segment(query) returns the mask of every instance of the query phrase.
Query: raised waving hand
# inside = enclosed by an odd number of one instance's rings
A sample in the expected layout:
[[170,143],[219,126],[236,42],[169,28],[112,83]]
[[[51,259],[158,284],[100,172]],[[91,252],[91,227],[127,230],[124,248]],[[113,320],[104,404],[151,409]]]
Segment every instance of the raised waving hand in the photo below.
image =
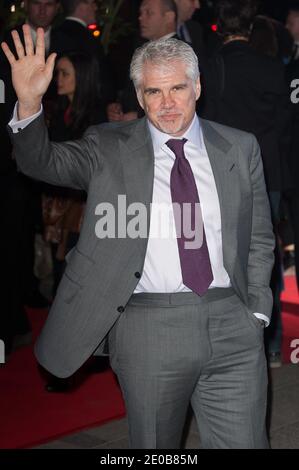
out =
[[7,44],[4,41],[1,46],[11,66],[12,74],[12,82],[18,98],[18,115],[19,119],[23,119],[36,113],[40,108],[41,100],[49,85],[52,79],[55,62],[56,54],[52,53],[45,61],[45,49],[44,32],[42,28],[37,28],[37,33],[36,50],[34,48],[29,25],[24,24],[23,28],[25,47],[23,46],[17,31],[13,30],[12,35],[17,54],[17,59],[14,55]]

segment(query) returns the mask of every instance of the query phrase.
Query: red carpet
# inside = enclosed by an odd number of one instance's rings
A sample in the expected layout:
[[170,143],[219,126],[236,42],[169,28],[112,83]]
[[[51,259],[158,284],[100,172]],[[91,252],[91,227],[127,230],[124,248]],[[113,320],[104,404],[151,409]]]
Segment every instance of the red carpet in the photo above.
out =
[[[45,380],[38,367],[34,357],[32,347],[28,346],[14,352],[6,366],[0,368],[0,448],[18,448],[31,447],[73,432],[104,423],[125,416],[125,410],[120,390],[113,372],[109,369],[96,373],[89,372],[87,367],[83,368],[80,377],[80,385],[70,392],[66,393],[49,393],[44,390]],[[29,315],[33,328],[35,338],[45,320],[46,311],[30,310]]]
[[[0,368],[0,414],[1,418],[0,435],[0,448],[18,448],[31,447],[73,432],[104,423],[124,416],[125,411],[121,393],[113,373],[109,368],[99,373],[92,373],[86,368],[81,371],[81,384],[71,392],[60,394],[52,394],[44,391],[45,379],[40,372],[34,358],[32,348],[28,346],[15,352],[6,366]],[[299,339],[299,299],[294,277],[290,276],[285,279],[286,289],[283,295],[283,323],[284,329],[283,352],[284,362],[290,362],[292,340]],[[32,310],[28,312],[33,328],[35,338],[46,317],[46,311]]]

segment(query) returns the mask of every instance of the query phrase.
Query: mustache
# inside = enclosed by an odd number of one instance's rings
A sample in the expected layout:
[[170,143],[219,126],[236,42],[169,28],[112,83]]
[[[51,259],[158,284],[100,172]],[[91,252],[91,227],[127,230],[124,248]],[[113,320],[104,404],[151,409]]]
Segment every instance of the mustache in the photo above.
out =
[[161,117],[169,115],[177,114],[178,115],[182,115],[184,114],[180,111],[173,109],[169,110],[163,110],[157,113],[157,117]]

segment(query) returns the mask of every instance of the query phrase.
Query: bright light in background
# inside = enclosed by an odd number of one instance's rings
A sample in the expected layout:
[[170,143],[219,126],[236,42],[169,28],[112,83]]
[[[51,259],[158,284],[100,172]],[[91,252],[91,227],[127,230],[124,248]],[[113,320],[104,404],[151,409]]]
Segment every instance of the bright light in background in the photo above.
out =
[[217,32],[218,28],[216,24],[212,24],[211,27],[212,31]]
[[89,30],[92,31],[93,36],[95,37],[99,37],[101,33],[102,32],[98,29],[98,25],[95,23],[91,23],[93,24],[89,24],[88,27]]
[[10,10],[12,13],[16,11],[16,8],[14,4],[12,6],[11,4]]

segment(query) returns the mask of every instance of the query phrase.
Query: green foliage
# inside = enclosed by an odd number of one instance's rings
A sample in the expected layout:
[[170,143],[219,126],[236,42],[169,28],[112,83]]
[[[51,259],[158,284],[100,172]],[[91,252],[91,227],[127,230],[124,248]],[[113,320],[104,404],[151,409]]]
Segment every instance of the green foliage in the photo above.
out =
[[99,0],[99,14],[101,30],[101,39],[105,53],[108,53],[110,46],[116,43],[120,37],[128,34],[133,31],[132,25],[124,20],[119,16],[119,12],[124,0]]
[[25,13],[24,8],[20,5],[22,5],[22,1],[20,0],[16,0],[14,3],[15,7],[15,11],[11,12],[8,7],[4,8],[3,6],[3,2],[1,2],[1,7],[0,14],[2,18],[5,18],[5,31],[9,30],[19,24],[23,22],[24,22],[26,16]]

